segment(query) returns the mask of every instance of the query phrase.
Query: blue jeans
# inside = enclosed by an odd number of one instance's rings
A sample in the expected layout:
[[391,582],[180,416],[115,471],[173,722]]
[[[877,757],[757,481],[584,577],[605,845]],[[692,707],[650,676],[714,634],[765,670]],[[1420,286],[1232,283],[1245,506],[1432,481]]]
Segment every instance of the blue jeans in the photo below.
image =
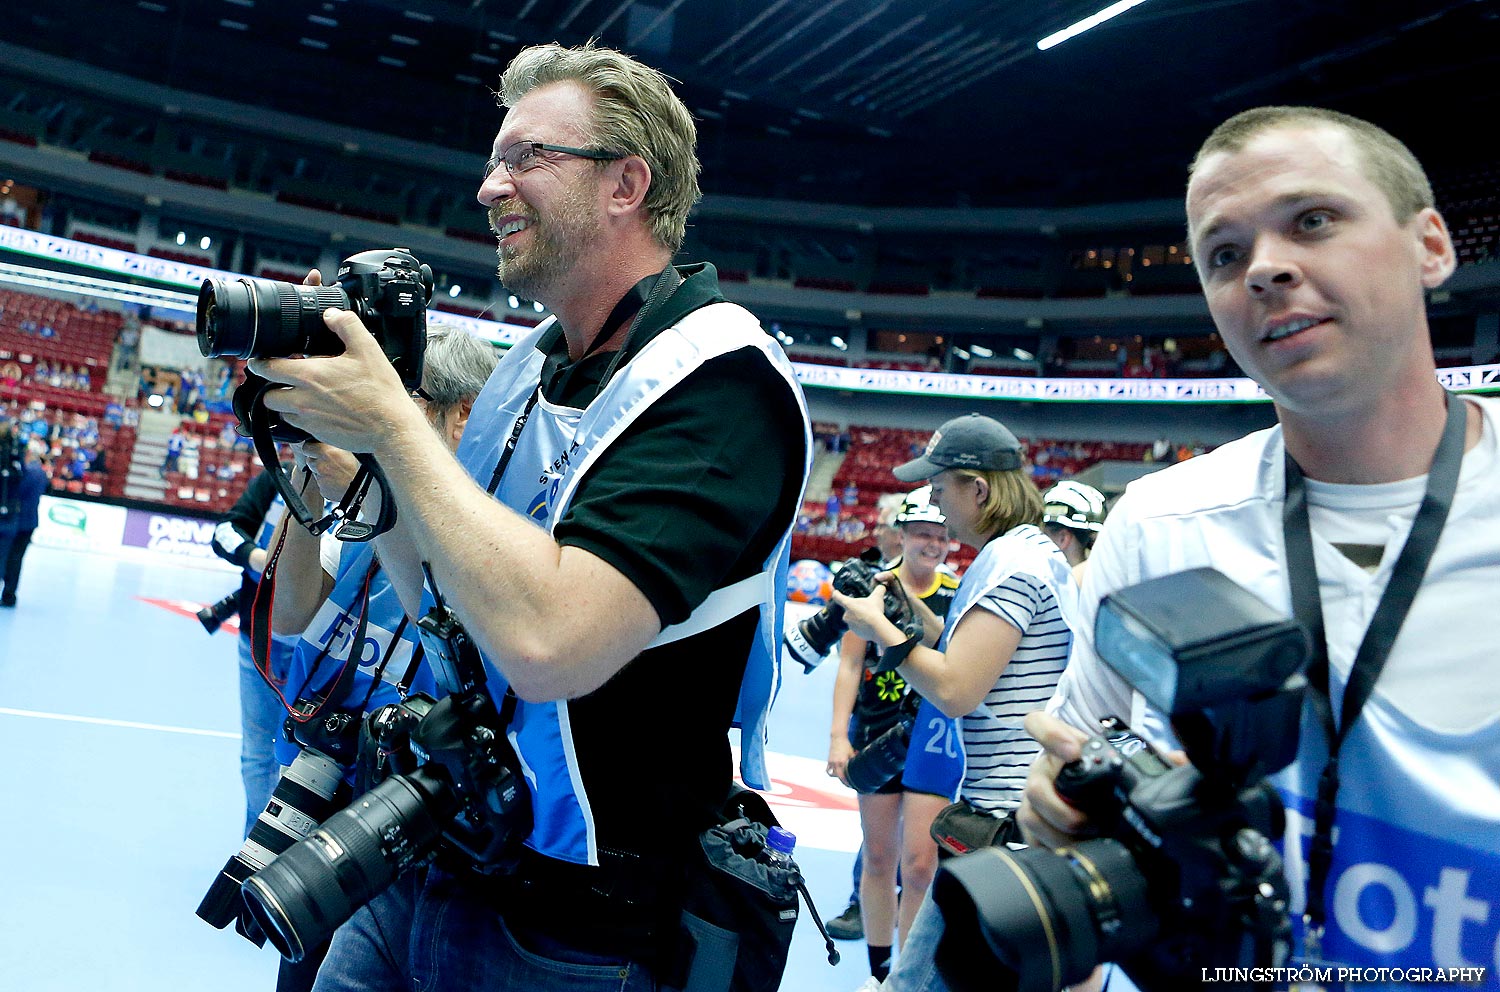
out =
[[[242,741],[240,761],[241,773],[246,798],[245,837],[263,810],[277,783],[281,769],[274,752],[274,746],[286,713],[282,703],[253,666],[250,636],[242,633],[239,638],[239,688]],[[295,644],[295,639],[272,638],[271,663],[273,676],[284,686]]]
[[495,910],[474,896],[454,879],[434,870],[409,872],[336,931],[313,992],[467,992],[472,989],[541,990],[548,992],[656,992],[654,975],[640,964],[577,950],[553,938],[528,932],[519,938]]
[[948,987],[939,975],[935,963],[935,954],[945,929],[944,919],[933,899],[932,892],[929,888],[913,921],[892,971],[881,988],[883,992],[948,992]]

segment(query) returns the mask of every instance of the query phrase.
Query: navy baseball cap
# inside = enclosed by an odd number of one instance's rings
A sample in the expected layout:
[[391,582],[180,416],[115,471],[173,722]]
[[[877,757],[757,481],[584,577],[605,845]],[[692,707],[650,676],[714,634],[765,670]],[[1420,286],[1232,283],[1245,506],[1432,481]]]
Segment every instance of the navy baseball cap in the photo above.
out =
[[1002,471],[1019,469],[1022,464],[1022,446],[1013,433],[999,422],[984,416],[972,413],[946,422],[934,432],[922,456],[893,469],[893,474],[901,481],[912,482],[930,478],[949,468]]

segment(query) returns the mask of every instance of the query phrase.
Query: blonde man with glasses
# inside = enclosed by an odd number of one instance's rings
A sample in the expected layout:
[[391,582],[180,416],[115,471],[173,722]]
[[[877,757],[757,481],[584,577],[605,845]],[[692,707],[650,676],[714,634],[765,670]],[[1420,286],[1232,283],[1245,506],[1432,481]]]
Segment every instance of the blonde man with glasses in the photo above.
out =
[[[505,114],[477,195],[497,235],[498,277],[511,292],[542,302],[555,315],[508,351],[477,402],[456,459],[440,446],[367,331],[347,313],[326,317],[348,348],[339,358],[258,361],[256,371],[286,386],[267,403],[315,436],[348,450],[371,452],[384,468],[400,513],[396,530],[381,540],[380,555],[410,615],[421,616],[438,590],[481,650],[492,696],[511,688],[519,701],[507,731],[525,768],[534,824],[514,872],[484,875],[462,868],[408,873],[339,930],[318,980],[318,991],[470,988],[641,991],[682,985],[693,946],[681,933],[682,906],[697,843],[731,786],[730,726],[741,726],[741,776],[765,788],[765,717],[775,680],[790,535],[810,465],[811,429],[800,389],[782,349],[749,312],[724,300],[711,264],[672,265],[698,190],[694,124],[663,75],[615,51],[591,45],[525,48],[500,78]],[[420,564],[428,563],[437,590],[425,585]]]

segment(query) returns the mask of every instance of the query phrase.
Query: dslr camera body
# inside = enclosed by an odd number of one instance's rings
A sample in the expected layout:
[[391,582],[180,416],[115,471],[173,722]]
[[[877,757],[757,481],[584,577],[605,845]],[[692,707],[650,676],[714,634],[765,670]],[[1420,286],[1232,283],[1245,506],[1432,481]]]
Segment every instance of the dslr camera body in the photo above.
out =
[[296,963],[406,870],[445,855],[455,870],[497,874],[513,870],[532,825],[531,801],[518,756],[505,736],[516,702],[509,691],[499,711],[487,691],[481,655],[455,616],[441,601],[417,622],[423,646],[440,684],[456,688],[441,700],[419,693],[371,712],[364,721],[361,777],[376,784],[242,882],[242,896],[255,922],[284,957]]
[[[340,264],[334,285],[316,287],[256,278],[206,279],[200,288],[197,310],[197,338],[200,352],[207,357],[264,358],[342,354],[343,344],[323,320],[323,311],[334,307],[356,314],[375,339],[409,391],[421,386],[426,339],[426,307],[433,289],[432,271],[404,248],[355,253]],[[389,486],[372,456],[355,453],[362,466],[337,510],[320,521],[309,509],[280,464],[274,443],[310,441],[311,436],[265,406],[264,397],[272,387],[270,381],[248,370],[231,400],[240,433],[252,440],[257,453],[294,518],[316,535],[337,522],[340,540],[366,541],[390,529],[395,523],[395,506],[389,498],[381,499],[379,518],[371,524],[355,520],[371,479],[389,496]]]
[[1121,589],[1101,603],[1095,641],[1099,655],[1171,720],[1191,763],[1172,766],[1116,717],[1105,718],[1077,761],[1065,766],[1055,783],[1059,793],[1088,816],[1093,837],[1056,850],[989,848],[945,863],[934,882],[934,896],[948,924],[935,961],[954,991],[1053,992],[1085,978],[1099,962],[1117,962],[1144,992],[1198,988],[1203,967],[1233,966],[1253,969],[1283,964],[1290,948],[1289,894],[1274,841],[1284,830],[1283,805],[1265,777],[1291,763],[1296,751],[1310,641],[1303,626],[1281,616],[1219,572],[1203,567]]
[[[844,607],[832,602],[796,625],[784,636],[784,644],[789,653],[810,672],[820,664],[848,629]],[[835,565],[832,583],[834,590],[846,596],[858,598],[869,596],[879,584],[875,577],[882,569],[858,557],[852,557]],[[904,594],[888,588],[884,604],[884,615],[906,633],[921,633],[920,621],[913,616]]]
[[[426,338],[426,307],[434,285],[431,270],[404,248],[360,252],[342,261],[334,284],[316,287],[258,278],[206,279],[200,288],[197,309],[197,342],[204,357],[261,358],[338,355],[343,351],[342,343],[321,317],[328,308],[345,309],[357,315],[377,341],[409,390],[420,386]],[[233,396],[233,408],[245,437],[262,428],[276,441],[295,442],[310,439],[308,434],[282,421],[279,415],[258,404],[269,383],[250,372]]]

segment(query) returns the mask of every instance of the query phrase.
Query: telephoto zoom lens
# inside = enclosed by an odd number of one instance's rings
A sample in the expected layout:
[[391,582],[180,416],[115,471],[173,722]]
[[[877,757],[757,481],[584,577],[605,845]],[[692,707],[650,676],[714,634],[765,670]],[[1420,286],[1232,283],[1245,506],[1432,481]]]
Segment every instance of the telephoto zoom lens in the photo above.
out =
[[258,278],[240,277],[233,279],[206,279],[200,289],[197,310],[197,338],[200,352],[207,357],[257,358],[340,354],[343,345],[323,321],[322,312],[328,308],[350,309],[351,299],[339,285],[316,287]]
[[1015,852],[1006,847],[989,847],[945,862],[934,878],[932,893],[946,928],[933,961],[953,992],[1052,992],[1085,979],[1100,961],[1119,961],[1138,952],[1157,936],[1159,917],[1148,901],[1147,881],[1123,843],[1107,838],[1086,840],[1055,852],[1038,846]]
[[443,828],[457,811],[458,799],[441,771],[426,764],[410,774],[391,777],[358,798],[243,884],[243,899],[273,945],[288,961],[295,963],[327,939],[362,906],[389,887],[396,877],[432,854]]
[[847,629],[843,607],[836,604],[831,604],[793,626],[784,635],[784,644],[788,652],[810,672],[831,652]]
[[352,791],[343,780],[343,767],[314,749],[303,749],[285,771],[239,852],[227,861],[196,911],[198,916],[221,930],[239,915],[241,885],[246,879],[272,862],[283,852],[308,836],[320,823],[348,801]]
[[865,746],[848,760],[845,771],[845,779],[850,788],[861,794],[874,794],[903,771],[910,743],[912,722],[903,718]]

